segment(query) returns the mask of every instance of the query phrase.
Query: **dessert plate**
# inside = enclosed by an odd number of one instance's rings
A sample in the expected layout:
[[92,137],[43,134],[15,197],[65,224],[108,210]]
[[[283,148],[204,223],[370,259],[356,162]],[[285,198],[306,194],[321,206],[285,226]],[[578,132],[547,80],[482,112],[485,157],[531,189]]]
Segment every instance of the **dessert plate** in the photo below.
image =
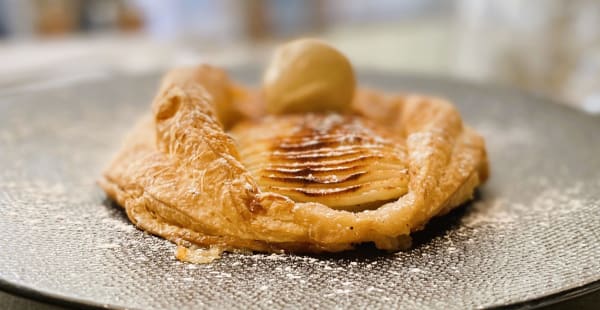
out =
[[[106,198],[95,182],[135,120],[149,108],[160,74],[133,77],[119,76],[43,90],[4,92],[0,97],[0,288],[10,292],[55,303],[77,306],[144,309],[242,308],[291,307],[297,308],[336,307],[382,308],[393,305],[409,308],[474,308],[500,306],[525,307],[547,304],[600,288],[600,119],[552,102],[507,88],[474,84],[450,79],[359,71],[359,83],[391,91],[421,92],[449,98],[454,102],[467,122],[485,136],[491,162],[491,178],[478,192],[476,199],[445,216],[433,220],[424,231],[415,235],[415,245],[410,250],[389,254],[366,247],[358,251],[326,256],[308,256],[253,254],[225,254],[222,259],[206,265],[182,263],[174,258],[175,245],[165,240],[143,233],[130,224],[122,210]],[[238,68],[231,73],[241,81],[252,82],[260,75],[255,68]]]

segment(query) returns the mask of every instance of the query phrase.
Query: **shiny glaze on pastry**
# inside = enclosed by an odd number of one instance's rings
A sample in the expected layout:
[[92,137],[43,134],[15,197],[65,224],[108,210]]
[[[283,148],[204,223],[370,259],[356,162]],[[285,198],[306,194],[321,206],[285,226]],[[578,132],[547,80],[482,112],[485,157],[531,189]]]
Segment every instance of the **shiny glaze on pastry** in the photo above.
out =
[[256,179],[261,189],[284,195],[298,202],[318,202],[335,209],[358,210],[373,208],[405,194],[407,190],[408,174],[406,163],[406,151],[401,139],[396,139],[387,129],[359,116],[328,113],[275,116],[268,116],[258,121],[243,122],[232,129],[231,133],[237,143],[241,161]]

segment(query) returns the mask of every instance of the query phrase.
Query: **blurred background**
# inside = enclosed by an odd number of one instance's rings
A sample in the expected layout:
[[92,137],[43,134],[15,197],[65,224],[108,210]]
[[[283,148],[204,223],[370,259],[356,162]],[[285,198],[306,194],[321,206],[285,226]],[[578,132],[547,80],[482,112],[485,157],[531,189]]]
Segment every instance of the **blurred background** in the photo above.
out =
[[315,36],[329,41],[346,53],[357,67],[453,77],[499,84],[507,84],[553,97],[593,113],[600,113],[600,0],[384,0],[220,0],[0,0],[0,89],[35,85],[42,87],[63,82],[109,75],[115,73],[138,74],[160,70],[177,65],[198,63],[203,61],[229,66],[266,61],[275,45],[283,41],[301,36]]

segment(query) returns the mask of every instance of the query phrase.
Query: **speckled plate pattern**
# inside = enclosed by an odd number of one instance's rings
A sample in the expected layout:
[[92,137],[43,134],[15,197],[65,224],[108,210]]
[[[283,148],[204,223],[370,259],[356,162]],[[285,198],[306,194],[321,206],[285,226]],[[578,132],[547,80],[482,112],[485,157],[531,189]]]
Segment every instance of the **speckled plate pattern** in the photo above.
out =
[[[415,246],[407,251],[389,254],[366,249],[340,255],[316,256],[226,254],[223,258],[211,264],[197,265],[179,262],[174,257],[174,244],[135,229],[118,206],[108,200],[94,182],[119,146],[122,138],[140,115],[148,110],[160,75],[129,77],[117,76],[51,89],[0,94],[0,288],[33,297],[80,306],[144,309],[255,308],[385,308],[389,307],[462,309],[487,307],[535,305],[563,294],[572,295],[597,288],[600,281],[600,119],[552,102],[508,89],[444,79],[361,72],[360,83],[389,90],[422,92],[451,98],[460,109],[465,121],[486,137],[491,163],[491,179],[478,191],[476,200],[443,217],[435,219],[424,231],[415,235]],[[252,82],[258,75],[256,70],[238,68],[233,74],[243,81]]]

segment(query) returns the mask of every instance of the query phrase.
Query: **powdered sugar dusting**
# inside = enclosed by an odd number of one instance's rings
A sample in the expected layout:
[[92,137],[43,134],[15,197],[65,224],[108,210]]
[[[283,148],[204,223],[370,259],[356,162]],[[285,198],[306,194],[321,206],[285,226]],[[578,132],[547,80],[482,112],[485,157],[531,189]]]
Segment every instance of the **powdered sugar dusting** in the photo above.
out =
[[[535,217],[540,219],[540,225],[543,225],[543,217],[548,216],[548,211],[552,210],[551,216],[564,216],[571,213],[579,211],[592,205],[600,205],[600,199],[593,201],[589,201],[589,199],[581,198],[583,190],[583,183],[579,182],[571,186],[565,188],[555,187],[544,190],[529,203],[512,202],[509,197],[495,198],[479,201],[474,203],[472,212],[471,212],[461,220],[465,225],[472,226],[477,226],[486,223],[510,223],[517,222],[526,217]],[[559,209],[555,206],[561,206]]]
[[491,142],[489,146],[500,148],[511,146],[525,145],[530,144],[535,137],[534,133],[529,129],[525,127],[509,126],[501,127],[498,123],[487,122],[476,125],[476,129],[487,141]]

